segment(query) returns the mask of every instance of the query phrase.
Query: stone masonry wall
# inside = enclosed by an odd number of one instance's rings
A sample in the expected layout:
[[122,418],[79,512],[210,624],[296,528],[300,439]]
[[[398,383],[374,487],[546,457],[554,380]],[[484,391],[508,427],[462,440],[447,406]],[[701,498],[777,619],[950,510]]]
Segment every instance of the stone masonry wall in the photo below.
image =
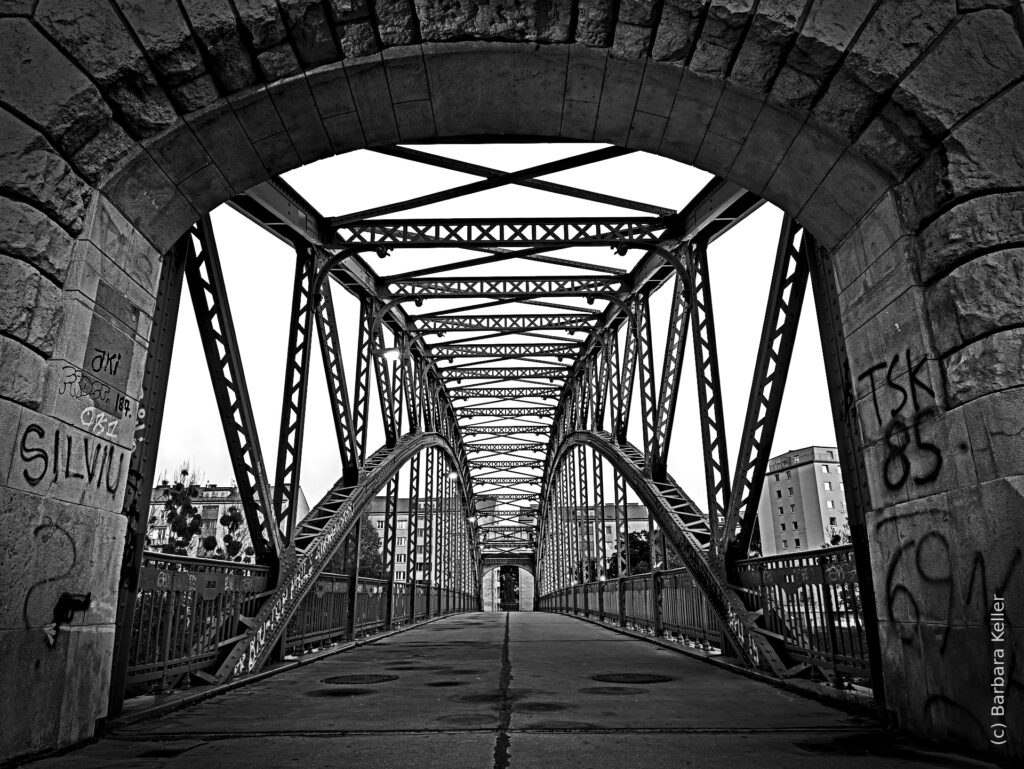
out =
[[[127,460],[139,414],[140,384],[160,257],[197,217],[264,178],[342,151],[401,142],[509,135],[607,142],[666,155],[736,180],[797,216],[830,249],[851,364],[845,398],[856,411],[870,479],[873,576],[883,639],[887,703],[906,728],[1002,756],[1024,756],[1024,729],[1011,730],[1005,745],[993,744],[993,594],[1006,596],[1006,712],[1024,714],[1024,678],[1019,669],[1024,618],[1024,333],[1024,47],[1024,15],[1017,0],[531,0],[373,0],[0,0],[0,508],[5,532],[0,548],[0,700],[19,704],[0,715],[0,759],[66,746],[89,736],[105,711]],[[60,592],[91,593],[93,603],[48,645],[44,631]]]

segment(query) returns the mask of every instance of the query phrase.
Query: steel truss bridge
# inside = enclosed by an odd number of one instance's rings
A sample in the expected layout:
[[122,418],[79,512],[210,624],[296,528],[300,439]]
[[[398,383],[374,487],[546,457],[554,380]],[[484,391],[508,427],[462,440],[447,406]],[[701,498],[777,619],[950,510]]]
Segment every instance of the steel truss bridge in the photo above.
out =
[[[390,628],[432,612],[476,609],[484,570],[514,564],[533,572],[542,607],[578,606],[578,591],[633,573],[628,546],[627,496],[640,499],[659,535],[660,557],[651,538],[651,563],[666,567],[669,550],[682,561],[703,613],[718,627],[719,645],[748,666],[786,675],[795,665],[737,575],[756,534],[756,515],[806,287],[814,285],[828,371],[840,370],[834,294],[815,271],[821,251],[798,223],[786,217],[775,250],[775,264],[735,467],[727,450],[707,246],[763,203],[756,195],[716,178],[679,212],[618,198],[596,197],[642,215],[617,218],[541,219],[400,219],[403,210],[507,184],[530,182],[551,171],[550,164],[510,175],[483,168],[488,181],[338,218],[318,211],[282,179],[259,184],[230,204],[293,248],[296,258],[275,467],[264,464],[212,223],[205,217],[166,255],[143,388],[148,394],[165,390],[180,296],[188,287],[263,588],[251,591],[229,627],[217,636],[211,682],[251,673],[280,655],[308,596],[321,592],[332,563],[347,563],[348,637],[356,633],[362,511],[380,494],[385,498],[383,538],[382,627]],[[303,518],[297,512],[311,356],[320,348],[342,472],[334,488]],[[669,473],[673,427],[688,335],[692,335],[706,488],[684,491]],[[455,248],[471,253],[458,267],[487,267],[518,258],[566,271],[553,277],[452,277],[448,263],[384,277],[372,269],[366,255],[387,256],[391,249]],[[123,583],[137,586],[144,560],[145,522],[164,407],[154,398],[133,461],[127,509],[135,511]],[[603,268],[558,254],[582,246],[641,252],[630,269]],[[334,297],[339,288],[355,297],[360,307],[357,334],[342,335]],[[669,323],[656,328],[651,319],[651,295],[663,287],[671,293]],[[117,644],[114,691],[122,691],[132,645],[122,633]],[[131,627],[139,590],[122,590],[119,625]],[[837,419],[841,456],[855,468],[846,422]],[[590,152],[558,167],[580,166],[626,150]],[[405,541],[399,545],[400,496],[409,500]],[[414,159],[445,167],[445,158],[397,148]],[[385,444],[369,446],[371,421],[378,423]],[[558,193],[595,200],[595,194],[558,185]],[[456,309],[423,307],[436,299],[459,303]]]

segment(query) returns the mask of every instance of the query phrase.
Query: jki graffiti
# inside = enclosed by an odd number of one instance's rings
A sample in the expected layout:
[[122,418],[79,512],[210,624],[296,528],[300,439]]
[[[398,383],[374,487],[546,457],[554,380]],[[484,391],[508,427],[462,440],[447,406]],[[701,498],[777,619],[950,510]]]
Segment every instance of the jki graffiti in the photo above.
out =
[[72,481],[81,481],[87,486],[105,490],[112,495],[117,494],[125,467],[128,452],[101,439],[71,433],[58,427],[48,429],[38,423],[30,423],[26,427],[19,441],[19,454],[24,465],[22,476],[29,485],[34,487],[49,479],[54,485]]
[[[876,363],[859,374],[858,380],[870,386],[871,404],[877,427],[882,429],[885,451],[880,472],[887,489],[894,490],[902,488],[911,480],[917,484],[928,484],[937,478],[943,466],[943,449],[924,435],[923,426],[927,419],[937,414],[934,388],[921,376],[927,360],[923,357],[915,361],[910,349],[903,354],[896,354],[890,360]],[[895,372],[905,362],[905,370],[899,374]]]

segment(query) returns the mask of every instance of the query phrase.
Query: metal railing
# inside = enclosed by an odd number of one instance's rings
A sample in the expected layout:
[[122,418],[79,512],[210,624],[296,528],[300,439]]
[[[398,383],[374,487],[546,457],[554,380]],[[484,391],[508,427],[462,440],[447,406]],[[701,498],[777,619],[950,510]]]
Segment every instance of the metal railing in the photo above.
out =
[[[867,678],[871,670],[852,545],[794,555],[747,559],[736,563],[738,585],[734,585],[749,610],[763,612],[760,625],[778,648],[793,664],[804,663],[817,669],[833,684],[840,685],[847,678]],[[687,568],[643,574],[572,586],[539,598],[538,610],[574,613],[648,633],[668,637],[713,653],[731,654],[725,643],[720,623]]]
[[766,557],[737,562],[737,575],[742,598],[749,609],[763,611],[763,627],[775,636],[793,661],[813,665],[837,684],[846,676],[865,679],[870,673],[870,662],[854,556],[851,545],[803,553],[799,555]]
[[[236,640],[240,617],[254,616],[268,587],[270,569],[261,566],[148,552],[144,553],[137,607],[133,621],[126,685],[127,696],[189,685],[190,676],[211,683],[224,649]],[[324,573],[300,604],[289,623],[283,641],[284,655],[299,655],[345,641],[387,630],[387,580],[358,578],[354,622],[350,622],[350,581],[347,575]],[[424,583],[395,583],[391,628],[441,615],[477,609],[477,597],[451,589],[438,589]]]

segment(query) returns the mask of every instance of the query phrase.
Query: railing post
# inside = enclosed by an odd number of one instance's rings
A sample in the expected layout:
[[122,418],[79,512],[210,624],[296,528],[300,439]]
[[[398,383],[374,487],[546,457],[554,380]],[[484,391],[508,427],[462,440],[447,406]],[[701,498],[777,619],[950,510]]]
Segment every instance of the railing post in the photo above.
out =
[[623,577],[619,575],[618,580],[618,623],[620,627],[626,627],[626,610],[625,587],[625,581]]
[[664,633],[662,610],[661,602],[662,596],[662,576],[660,571],[655,571],[651,573],[652,583],[651,597],[653,626],[655,636],[662,637]]
[[826,620],[828,627],[829,653],[835,676],[835,684],[836,688],[842,688],[842,675],[838,667],[837,650],[838,646],[837,629],[831,594],[827,579],[826,565],[828,560],[828,556],[820,556],[819,565]]
[[346,633],[346,638],[350,641],[355,640],[356,630],[356,616],[358,604],[358,598],[360,555],[363,517],[361,512],[356,520],[351,536],[354,546],[354,553],[348,579],[349,592],[348,597],[348,611]]

